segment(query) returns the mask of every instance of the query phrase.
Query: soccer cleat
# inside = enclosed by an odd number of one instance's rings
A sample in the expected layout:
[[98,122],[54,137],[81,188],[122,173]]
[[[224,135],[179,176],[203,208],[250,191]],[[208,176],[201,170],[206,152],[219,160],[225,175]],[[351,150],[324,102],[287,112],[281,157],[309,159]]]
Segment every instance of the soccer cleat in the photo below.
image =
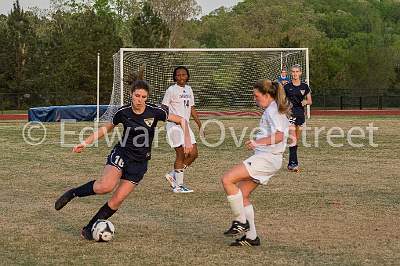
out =
[[174,175],[172,175],[169,173],[168,172],[165,176],[165,178],[168,182],[170,185],[170,187],[174,189],[176,186],[176,181]]
[[296,165],[294,166],[292,171],[298,173],[296,172],[300,172],[300,169],[298,165]]
[[242,238],[238,239],[237,239],[229,245],[232,246],[250,246],[248,247],[256,246],[260,246],[260,238],[257,236],[254,240],[246,238],[245,234]]
[[81,233],[81,237],[84,239],[89,240],[93,240],[93,236],[91,230],[91,229],[86,226],[82,228]]
[[181,190],[180,186],[176,186],[178,187],[174,187],[172,191],[175,193],[185,193]]
[[289,164],[287,168],[289,170],[287,171],[294,172],[299,172],[300,170],[298,165],[296,164]]
[[226,231],[224,233],[225,236],[236,236],[243,233],[248,231],[250,228],[249,223],[246,219],[246,223],[242,223],[238,221],[233,221],[231,227]]
[[183,185],[179,185],[181,186],[178,186],[174,188],[173,187],[173,192],[176,193],[189,193],[193,192],[193,190],[188,188]]
[[183,185],[180,185],[181,190],[185,192],[182,193],[188,193],[195,192],[193,190],[189,188],[182,184]]
[[55,209],[58,210],[62,209],[66,204],[72,200],[75,196],[73,190],[75,189],[71,189],[66,192],[59,198],[57,200],[55,203]]

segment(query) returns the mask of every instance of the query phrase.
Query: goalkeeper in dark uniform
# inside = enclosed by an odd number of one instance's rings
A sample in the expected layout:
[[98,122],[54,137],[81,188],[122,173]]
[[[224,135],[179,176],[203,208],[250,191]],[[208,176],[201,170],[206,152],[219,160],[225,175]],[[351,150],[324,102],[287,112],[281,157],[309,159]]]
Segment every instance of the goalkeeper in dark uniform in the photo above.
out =
[[123,106],[117,111],[113,117],[112,121],[99,128],[99,130],[91,135],[83,142],[76,145],[73,149],[74,152],[79,153],[87,146],[101,138],[119,124],[123,124],[124,129],[122,138],[115,146],[109,155],[101,178],[69,190],[62,195],[55,203],[55,209],[60,210],[75,197],[84,197],[97,194],[105,194],[115,190],[112,196],[99,210],[82,230],[81,233],[82,237],[88,240],[93,240],[91,229],[94,223],[100,219],[107,219],[113,215],[118,209],[122,203],[140,182],[146,172],[151,155],[151,147],[158,121],[171,121],[180,125],[184,132],[184,150],[186,154],[191,151],[190,137],[186,120],[176,115],[168,114],[168,108],[164,106],[157,106],[146,103],[149,95],[149,86],[147,82],[142,80],[133,80],[131,90],[131,104]]
[[311,93],[309,86],[305,83],[301,81],[302,70],[301,66],[296,64],[291,67],[291,82],[285,85],[284,88],[286,95],[292,106],[291,112],[291,116],[289,120],[290,124],[289,133],[290,135],[288,143],[289,149],[289,156],[288,169],[289,171],[298,172],[299,170],[299,165],[297,155],[298,140],[301,138],[302,127],[305,122],[305,113],[304,106],[312,104],[312,100]]

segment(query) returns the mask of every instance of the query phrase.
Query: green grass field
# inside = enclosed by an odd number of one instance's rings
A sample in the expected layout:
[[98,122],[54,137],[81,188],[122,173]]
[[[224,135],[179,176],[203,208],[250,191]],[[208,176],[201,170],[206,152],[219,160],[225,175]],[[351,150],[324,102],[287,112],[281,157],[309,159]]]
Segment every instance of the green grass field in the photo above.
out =
[[0,114],[27,114],[28,110],[0,110]]
[[[193,194],[178,195],[171,193],[163,176],[170,169],[174,159],[174,153],[163,140],[154,149],[149,171],[140,185],[111,219],[116,228],[115,239],[109,243],[88,242],[80,239],[80,229],[104,203],[108,199],[108,195],[76,199],[58,213],[53,207],[55,199],[68,188],[79,185],[100,175],[110,148],[102,141],[98,148],[90,147],[81,154],[72,154],[71,148],[61,147],[60,124],[47,124],[47,137],[41,145],[32,146],[25,143],[22,136],[23,122],[0,122],[1,157],[0,162],[0,222],[1,226],[0,251],[2,265],[19,264],[32,265],[39,264],[160,265],[300,265],[308,264],[353,265],[394,265],[400,262],[400,189],[399,174],[400,170],[398,152],[400,148],[398,133],[400,122],[398,117],[367,118],[343,117],[315,117],[308,122],[309,126],[330,128],[336,126],[343,128],[346,132],[353,126],[365,127],[372,122],[380,129],[375,132],[374,142],[380,146],[375,148],[368,145],[368,140],[356,139],[354,143],[365,144],[364,148],[354,148],[347,144],[340,148],[330,147],[326,141],[326,130],[319,135],[319,147],[299,148],[299,156],[303,170],[300,174],[289,173],[283,168],[267,185],[259,187],[253,195],[253,204],[256,211],[256,226],[263,245],[256,248],[227,247],[231,240],[223,237],[222,232],[230,225],[231,213],[219,180],[222,173],[251,154],[242,147],[237,148],[231,136],[218,148],[209,148],[203,145],[199,145],[200,157],[186,173],[186,184],[195,190]],[[245,126],[257,127],[258,119],[222,119],[228,133],[228,127],[233,127],[237,133]],[[65,130],[78,132],[90,123],[66,124]],[[219,139],[215,125],[208,128],[207,137],[210,142]],[[65,142],[78,143],[78,136],[68,135]],[[314,142],[314,134],[309,131],[308,139]],[[335,143],[344,142],[336,138]],[[41,135],[37,129],[34,134]]]

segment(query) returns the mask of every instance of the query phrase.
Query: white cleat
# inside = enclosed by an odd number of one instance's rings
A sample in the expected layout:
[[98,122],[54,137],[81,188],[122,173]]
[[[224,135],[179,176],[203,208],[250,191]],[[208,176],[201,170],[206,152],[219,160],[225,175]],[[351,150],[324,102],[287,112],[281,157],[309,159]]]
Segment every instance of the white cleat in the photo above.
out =
[[181,186],[178,186],[174,188],[173,187],[173,192],[176,193],[192,193],[193,191],[193,190],[188,188],[183,185],[179,185]]

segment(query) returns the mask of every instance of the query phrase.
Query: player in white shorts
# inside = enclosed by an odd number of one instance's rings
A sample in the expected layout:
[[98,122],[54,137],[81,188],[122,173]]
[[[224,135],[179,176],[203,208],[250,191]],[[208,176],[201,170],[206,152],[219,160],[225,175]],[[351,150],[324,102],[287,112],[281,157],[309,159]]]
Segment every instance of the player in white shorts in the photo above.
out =
[[[168,141],[171,147],[175,149],[176,153],[176,158],[174,164],[174,170],[166,174],[165,177],[175,193],[188,193],[193,191],[184,185],[183,178],[184,180],[184,171],[198,156],[198,152],[195,137],[189,126],[191,141],[193,147],[191,152],[185,156],[183,145],[184,143],[183,132],[180,126],[172,122],[167,122],[166,126]],[[184,118],[189,122],[191,116],[193,117],[200,130],[201,128],[201,122],[196,112],[193,92],[191,87],[186,84],[189,79],[189,72],[187,68],[183,66],[178,66],[173,73],[173,79],[176,83],[168,88],[163,99],[162,104],[168,106],[170,114],[178,115]]]
[[260,239],[257,235],[254,220],[254,210],[249,198],[252,191],[256,189],[259,184],[267,184],[268,180],[282,167],[282,155],[285,149],[287,139],[289,131],[289,121],[287,116],[289,112],[289,106],[282,86],[277,82],[272,82],[269,80],[259,80],[254,86],[254,98],[258,106],[265,109],[260,121],[258,133],[255,140],[250,140],[246,142],[247,148],[255,151],[254,155],[232,168],[222,176],[221,180],[233,213],[234,217],[231,228],[223,234],[227,236],[235,236],[245,233],[242,237],[234,241],[231,246],[260,246]]

